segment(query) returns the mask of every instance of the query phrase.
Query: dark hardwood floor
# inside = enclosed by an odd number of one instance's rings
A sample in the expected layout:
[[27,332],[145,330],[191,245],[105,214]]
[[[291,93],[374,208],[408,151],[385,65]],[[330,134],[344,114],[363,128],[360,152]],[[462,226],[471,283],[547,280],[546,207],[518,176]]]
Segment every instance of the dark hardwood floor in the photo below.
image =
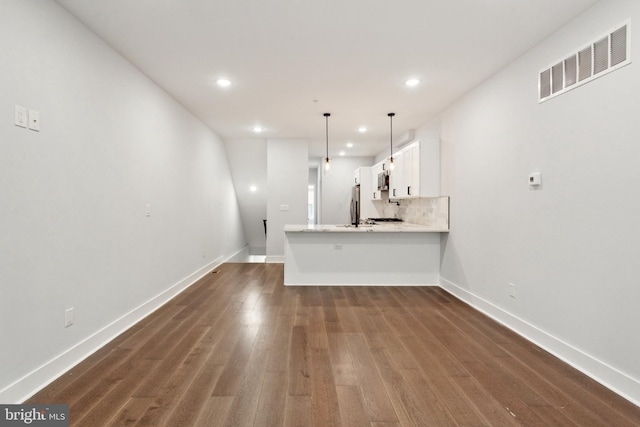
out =
[[28,403],[69,403],[72,426],[132,425],[179,426],[481,426],[640,426],[640,409],[440,289],[411,287],[284,287],[282,264],[225,264],[31,398]]

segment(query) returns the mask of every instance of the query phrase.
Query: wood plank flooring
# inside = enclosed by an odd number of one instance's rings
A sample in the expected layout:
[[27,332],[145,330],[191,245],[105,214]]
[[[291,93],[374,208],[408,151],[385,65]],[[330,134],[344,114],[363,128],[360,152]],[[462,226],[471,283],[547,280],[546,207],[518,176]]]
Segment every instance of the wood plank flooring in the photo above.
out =
[[27,403],[69,403],[72,426],[376,426],[640,426],[640,409],[438,288],[396,287],[284,287],[282,264],[225,264],[38,393]]

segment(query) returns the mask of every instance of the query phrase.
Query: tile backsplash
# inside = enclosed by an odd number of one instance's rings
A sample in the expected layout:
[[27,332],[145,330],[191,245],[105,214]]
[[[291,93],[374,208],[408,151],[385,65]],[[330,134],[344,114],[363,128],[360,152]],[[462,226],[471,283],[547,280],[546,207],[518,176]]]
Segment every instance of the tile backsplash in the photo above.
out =
[[399,218],[408,223],[430,226],[437,228],[449,229],[449,197],[436,197],[432,198],[402,199],[397,202],[391,202],[387,199],[373,202],[380,217]]

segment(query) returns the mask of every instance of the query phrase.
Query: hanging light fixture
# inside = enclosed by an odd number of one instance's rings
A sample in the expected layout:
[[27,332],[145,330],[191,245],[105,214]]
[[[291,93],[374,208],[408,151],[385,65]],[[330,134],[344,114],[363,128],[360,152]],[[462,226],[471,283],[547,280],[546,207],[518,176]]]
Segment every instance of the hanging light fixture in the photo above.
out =
[[393,129],[392,122],[395,115],[395,113],[391,112],[393,113],[387,113],[390,118],[390,152],[389,171],[393,171],[395,167],[394,163],[393,154],[393,135],[392,137]]
[[326,124],[326,156],[324,164],[324,167],[325,173],[329,171],[331,166],[330,163],[330,159],[328,153],[328,119],[330,115],[330,113],[324,113],[325,120]]

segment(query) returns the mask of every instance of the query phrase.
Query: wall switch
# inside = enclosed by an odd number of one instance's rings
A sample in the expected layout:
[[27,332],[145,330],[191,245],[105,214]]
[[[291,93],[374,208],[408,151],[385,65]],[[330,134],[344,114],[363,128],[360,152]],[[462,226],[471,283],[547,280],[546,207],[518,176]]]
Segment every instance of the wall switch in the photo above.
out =
[[343,245],[341,244],[334,244],[334,249],[337,250],[341,250],[343,249]]
[[287,204],[283,204],[281,205],[280,206],[280,211],[288,211],[289,209],[289,205]]
[[65,324],[64,326],[65,328],[71,326],[74,322],[74,308],[72,307],[65,310]]
[[21,107],[16,105],[15,108],[15,125],[21,127],[26,128],[27,126],[28,118],[27,114],[27,110],[25,107]]
[[29,110],[28,113],[29,129],[36,131],[40,131],[40,120],[39,111]]
[[508,293],[509,297],[516,299],[516,285],[512,283],[509,283],[508,288]]

